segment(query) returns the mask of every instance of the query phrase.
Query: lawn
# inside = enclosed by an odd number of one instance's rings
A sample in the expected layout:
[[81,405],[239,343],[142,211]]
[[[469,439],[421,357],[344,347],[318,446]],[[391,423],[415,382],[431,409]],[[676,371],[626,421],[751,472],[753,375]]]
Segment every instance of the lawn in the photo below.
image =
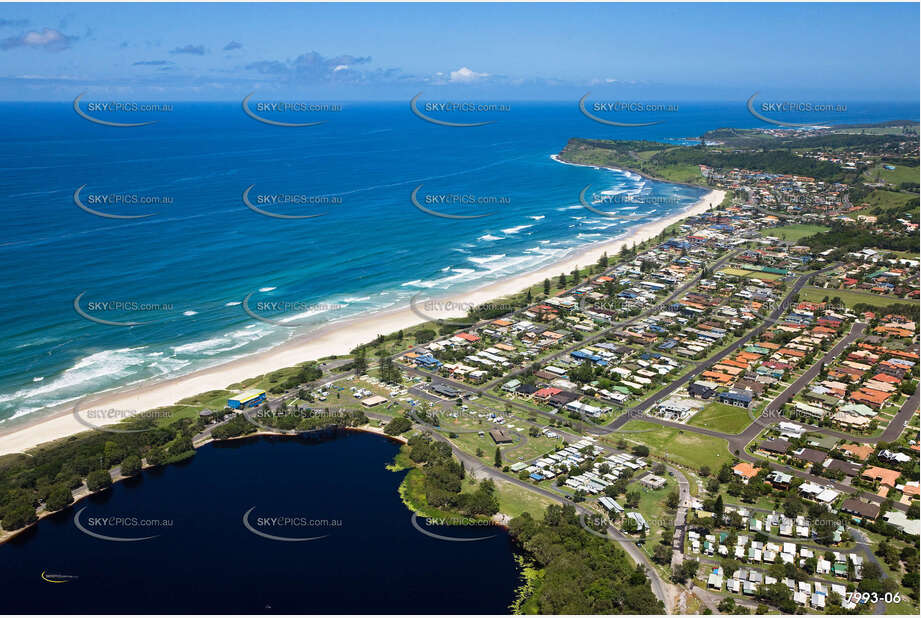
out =
[[809,236],[827,231],[831,229],[823,226],[804,224],[792,224],[789,225],[764,229],[760,233],[761,236],[771,236],[785,240],[795,242],[801,239]]
[[[889,209],[903,206],[907,202],[918,198],[917,194],[906,193],[882,190],[878,189],[869,194],[865,200],[867,207],[851,214],[851,216],[863,214],[874,214],[870,211],[877,207],[885,209]],[[917,212],[917,207],[911,212]]]
[[547,506],[559,503],[549,498],[508,482],[499,480],[495,482],[498,493],[500,512],[515,517],[525,512],[529,513],[536,519],[542,519]]
[[726,268],[719,271],[718,272],[724,275],[730,276],[751,278],[769,281],[780,279],[783,276],[778,274],[754,271],[732,268]]
[[739,407],[716,402],[709,404],[699,412],[688,422],[691,425],[731,434],[736,434],[740,433],[753,422],[749,415],[748,410]]
[[894,166],[896,170],[887,170],[881,165],[877,165],[867,170],[863,176],[865,182],[885,182],[893,184],[897,187],[902,183],[919,183],[919,168],[898,165]]
[[[640,501],[637,508],[651,528],[647,533],[648,537],[656,542],[658,542],[663,527],[674,524],[674,513],[667,510],[665,503],[668,494],[677,491],[677,482],[671,477],[666,476],[667,483],[662,489],[654,490],[646,488],[638,482],[632,482],[628,487],[629,492],[635,490],[640,492]],[[638,479],[646,475],[637,475]]]
[[799,294],[800,300],[821,302],[827,296],[829,300],[838,297],[847,307],[852,307],[856,304],[861,303],[879,307],[884,307],[895,303],[911,305],[917,307],[919,302],[902,299],[894,296],[886,296],[853,290],[847,290],[820,288],[808,286],[803,288]]
[[614,444],[623,437],[628,443],[644,444],[649,447],[651,456],[666,458],[679,464],[699,470],[701,466],[707,465],[711,470],[718,470],[722,464],[730,459],[727,442],[725,440],[644,421],[631,420],[620,430],[612,433],[603,439]]

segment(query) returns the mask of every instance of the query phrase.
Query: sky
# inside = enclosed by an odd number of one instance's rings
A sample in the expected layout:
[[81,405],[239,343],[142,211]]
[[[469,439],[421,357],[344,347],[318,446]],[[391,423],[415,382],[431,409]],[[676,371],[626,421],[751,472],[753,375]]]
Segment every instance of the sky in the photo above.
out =
[[570,100],[587,92],[681,100],[735,100],[761,90],[788,97],[822,96],[861,101],[918,101],[919,84],[919,3],[765,4],[367,4],[270,4],[266,3],[134,4],[0,3],[0,101],[64,101],[85,90],[97,98],[118,96],[147,101],[237,100],[250,91],[327,100],[405,100],[418,92],[491,100]]

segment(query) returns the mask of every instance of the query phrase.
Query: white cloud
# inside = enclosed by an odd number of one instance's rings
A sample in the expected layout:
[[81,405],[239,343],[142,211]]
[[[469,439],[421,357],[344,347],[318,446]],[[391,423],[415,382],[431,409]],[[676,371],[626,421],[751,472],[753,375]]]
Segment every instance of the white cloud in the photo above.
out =
[[475,72],[465,66],[455,71],[451,71],[449,81],[455,83],[469,83],[489,76],[489,73],[481,73]]
[[21,35],[7,38],[0,41],[0,49],[6,50],[23,47],[38,49],[43,49],[49,51],[62,51],[68,49],[77,40],[77,36],[70,36],[64,34],[58,30],[46,27],[39,31],[29,31]]

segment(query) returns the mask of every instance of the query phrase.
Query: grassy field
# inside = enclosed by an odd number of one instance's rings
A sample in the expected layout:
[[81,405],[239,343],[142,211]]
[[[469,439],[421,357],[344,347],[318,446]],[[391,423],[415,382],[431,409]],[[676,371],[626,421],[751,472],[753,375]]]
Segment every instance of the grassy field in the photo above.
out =
[[902,183],[919,183],[919,168],[898,165],[894,166],[896,170],[887,170],[881,164],[867,170],[863,176],[864,182],[868,182],[872,183],[879,182],[886,182],[898,186]]
[[603,439],[614,444],[623,437],[628,443],[644,444],[649,447],[651,456],[662,457],[688,467],[698,469],[704,465],[709,466],[711,470],[716,470],[730,458],[727,442],[724,440],[643,421],[631,420],[620,430]]
[[515,517],[525,512],[529,513],[536,519],[542,519],[547,506],[558,503],[551,499],[508,482],[497,480],[496,484],[499,500],[500,512]]
[[[918,194],[905,193],[882,190],[875,190],[867,196],[865,202],[868,206],[851,215],[868,214],[872,214],[871,210],[877,207],[881,207],[887,209],[901,206],[912,199],[918,199]],[[918,212],[917,208],[912,212]]]
[[784,226],[764,229],[760,233],[761,236],[770,236],[793,242],[800,240],[802,238],[826,231],[831,229],[823,226],[804,224],[793,224]]
[[842,290],[818,288],[809,286],[802,289],[799,294],[800,300],[807,301],[821,302],[826,296],[830,299],[837,297],[849,307],[859,303],[869,304],[874,306],[881,307],[896,303],[918,306],[918,302],[902,299],[892,296],[884,296],[852,290]]
[[688,424],[695,426],[731,434],[741,433],[752,421],[747,410],[736,406],[714,402],[709,404],[694,416]]

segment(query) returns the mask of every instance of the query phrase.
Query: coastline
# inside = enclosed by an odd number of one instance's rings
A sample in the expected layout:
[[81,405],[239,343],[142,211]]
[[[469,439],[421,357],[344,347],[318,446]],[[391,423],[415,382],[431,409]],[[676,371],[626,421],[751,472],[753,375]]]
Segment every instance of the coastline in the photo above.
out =
[[[426,309],[428,320],[408,306],[327,325],[268,350],[185,375],[153,383],[108,392],[96,397],[86,397],[80,400],[82,406],[115,408],[138,413],[155,408],[172,405],[181,400],[208,391],[225,389],[230,385],[273,371],[308,361],[335,355],[347,354],[358,345],[371,341],[377,337],[420,324],[430,320],[463,317],[467,307],[492,301],[520,292],[524,289],[577,267],[595,263],[604,253],[615,254],[623,247],[653,238],[668,227],[689,216],[700,214],[724,201],[725,191],[711,190],[689,207],[665,217],[630,229],[624,237],[589,245],[559,261],[535,271],[520,274],[489,283],[473,290],[425,299],[456,304],[458,309]],[[72,414],[74,404],[56,407],[52,412],[4,431],[0,428],[0,455],[24,452],[41,444],[88,430]]]

